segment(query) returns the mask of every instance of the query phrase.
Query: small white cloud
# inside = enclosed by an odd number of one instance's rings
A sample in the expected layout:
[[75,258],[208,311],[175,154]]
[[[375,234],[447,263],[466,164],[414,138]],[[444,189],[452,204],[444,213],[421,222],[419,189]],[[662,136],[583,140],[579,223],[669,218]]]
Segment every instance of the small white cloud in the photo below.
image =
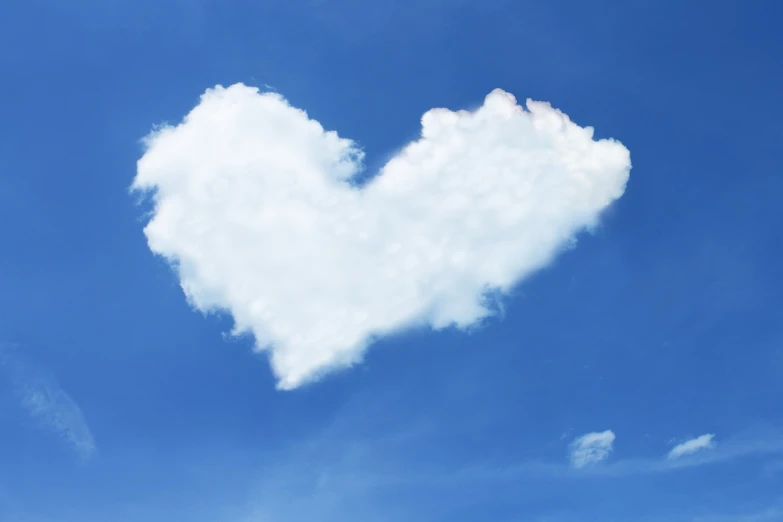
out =
[[43,369],[25,359],[12,346],[4,345],[0,347],[0,367],[7,376],[22,406],[30,416],[40,422],[41,426],[57,433],[83,458],[90,458],[96,451],[95,441],[81,409],[74,399],[60,386],[56,379]]
[[28,383],[21,391],[21,397],[22,405],[26,408],[30,415],[40,421],[42,425],[60,434],[74,449],[83,458],[89,458],[94,454],[96,449],[93,437],[86,423],[82,411],[76,402],[54,382]]
[[571,451],[570,460],[573,467],[577,469],[606,460],[612,452],[615,435],[610,429],[602,432],[594,432],[583,435],[574,440],[571,444]]
[[677,459],[683,456],[692,454],[705,449],[710,449],[716,446],[714,439],[714,434],[705,434],[677,445],[669,452],[668,457],[670,459]]
[[269,351],[272,367],[283,389],[294,388],[331,370],[358,362],[373,339],[415,326],[467,328],[490,316],[495,308],[489,295],[502,294],[553,259],[582,230],[595,225],[602,211],[623,194],[630,171],[630,151],[614,140],[594,140],[592,127],[581,128],[548,104],[527,100],[527,111],[509,94],[496,89],[475,112],[432,109],[421,118],[421,137],[398,152],[369,183],[359,188],[352,180],[361,171],[363,155],[356,143],[327,130],[278,95],[239,84],[209,89],[180,125],[164,127],[149,135],[131,188],[153,193],[155,206],[145,230],[150,249],[174,265],[190,304],[202,312],[227,311],[233,316],[236,334],[253,333],[258,348]]

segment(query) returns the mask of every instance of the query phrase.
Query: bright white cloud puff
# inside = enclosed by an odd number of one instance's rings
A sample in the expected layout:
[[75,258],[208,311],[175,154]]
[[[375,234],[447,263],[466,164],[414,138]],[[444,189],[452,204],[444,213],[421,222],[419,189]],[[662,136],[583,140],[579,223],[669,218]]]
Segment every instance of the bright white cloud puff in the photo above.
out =
[[668,454],[668,458],[672,460],[704,450],[713,448],[716,444],[714,440],[714,434],[705,434],[686,441],[675,446]]
[[615,439],[615,435],[610,429],[602,432],[596,432],[588,433],[579,437],[572,442],[570,447],[571,451],[570,460],[573,467],[579,469],[606,460],[612,452]]
[[527,101],[526,110],[508,93],[495,89],[475,112],[432,109],[423,115],[421,137],[401,150],[363,187],[351,182],[362,167],[363,155],[356,143],[327,130],[278,95],[239,84],[209,89],[180,125],[160,128],[148,136],[132,188],[154,194],[155,207],[145,231],[150,249],[175,265],[187,300],[199,311],[227,311],[234,317],[236,333],[252,333],[259,349],[267,350],[281,389],[292,389],[327,372],[357,362],[374,338],[417,326],[466,328],[493,313],[486,294],[505,292],[551,260],[579,231],[595,225],[602,211],[623,194],[630,171],[630,152],[616,140],[594,140],[592,127],[580,127],[546,103]]

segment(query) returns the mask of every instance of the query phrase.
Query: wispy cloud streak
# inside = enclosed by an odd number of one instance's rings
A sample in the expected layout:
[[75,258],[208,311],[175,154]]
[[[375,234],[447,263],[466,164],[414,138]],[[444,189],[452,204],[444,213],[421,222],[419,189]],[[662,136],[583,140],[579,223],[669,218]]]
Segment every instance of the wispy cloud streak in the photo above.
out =
[[674,460],[703,450],[710,449],[715,447],[714,434],[705,434],[686,441],[675,446],[668,454],[668,458]]
[[23,409],[43,427],[58,434],[69,444],[82,459],[88,459],[96,453],[96,446],[94,438],[81,409],[75,400],[64,390],[53,376],[21,355],[14,346],[0,345],[0,371],[6,375]]

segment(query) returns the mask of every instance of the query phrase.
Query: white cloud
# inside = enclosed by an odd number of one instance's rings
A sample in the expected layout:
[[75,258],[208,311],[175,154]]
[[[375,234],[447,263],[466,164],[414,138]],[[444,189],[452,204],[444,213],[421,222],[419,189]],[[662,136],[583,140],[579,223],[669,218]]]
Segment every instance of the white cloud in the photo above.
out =
[[710,449],[715,447],[714,434],[705,434],[677,445],[669,452],[668,457],[670,459],[677,459],[683,456],[692,454],[705,449]]
[[45,426],[60,434],[74,449],[82,458],[88,458],[94,454],[96,449],[94,440],[84,418],[82,411],[76,402],[63,390],[56,383],[38,382],[36,383],[28,383],[21,391],[22,404],[33,417],[37,419]]
[[488,292],[505,292],[552,259],[579,231],[595,225],[602,211],[623,194],[630,170],[629,150],[614,140],[594,141],[592,128],[581,128],[546,103],[527,101],[527,112],[504,91],[494,90],[476,112],[433,109],[423,115],[421,138],[405,147],[363,188],[350,181],[362,169],[362,152],[355,143],[327,130],[278,95],[239,84],[210,89],[179,126],[165,126],[148,136],[132,189],[154,192],[155,208],[145,230],[150,249],[176,265],[183,290],[192,306],[201,311],[229,311],[235,322],[235,333],[253,333],[259,349],[269,350],[272,367],[283,389],[293,388],[326,372],[357,362],[372,339],[414,326],[469,328],[493,313]]
[[571,463],[574,468],[580,468],[606,460],[612,452],[615,435],[610,429],[602,432],[594,432],[583,435],[574,440],[571,444],[571,453],[570,457]]
[[16,395],[20,401],[21,405],[30,416],[40,422],[41,426],[57,433],[84,459],[91,457],[96,451],[95,441],[81,409],[77,403],[59,384],[55,378],[42,368],[25,359],[13,346],[3,345],[0,348],[0,367],[8,378]]

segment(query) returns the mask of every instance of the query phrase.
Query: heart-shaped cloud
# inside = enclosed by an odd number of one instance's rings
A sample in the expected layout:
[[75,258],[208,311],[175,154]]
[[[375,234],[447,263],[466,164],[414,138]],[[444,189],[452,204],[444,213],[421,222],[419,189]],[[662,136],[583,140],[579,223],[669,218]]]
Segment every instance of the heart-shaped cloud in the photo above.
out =
[[208,90],[180,125],[163,127],[149,135],[132,188],[154,193],[155,208],[145,230],[150,249],[176,266],[183,290],[192,305],[200,311],[228,310],[235,321],[235,333],[252,332],[260,349],[267,349],[281,389],[292,389],[333,369],[357,362],[372,339],[416,325],[469,327],[492,313],[487,293],[505,292],[551,260],[580,230],[595,224],[602,210],[623,194],[630,170],[630,151],[614,140],[593,140],[593,129],[580,127],[546,103],[527,101],[527,110],[517,105],[513,95],[495,89],[475,112],[433,109],[423,115],[421,137],[401,150],[372,180],[360,187],[351,180],[362,169],[362,152],[353,141],[339,137],[276,94],[238,84]]

